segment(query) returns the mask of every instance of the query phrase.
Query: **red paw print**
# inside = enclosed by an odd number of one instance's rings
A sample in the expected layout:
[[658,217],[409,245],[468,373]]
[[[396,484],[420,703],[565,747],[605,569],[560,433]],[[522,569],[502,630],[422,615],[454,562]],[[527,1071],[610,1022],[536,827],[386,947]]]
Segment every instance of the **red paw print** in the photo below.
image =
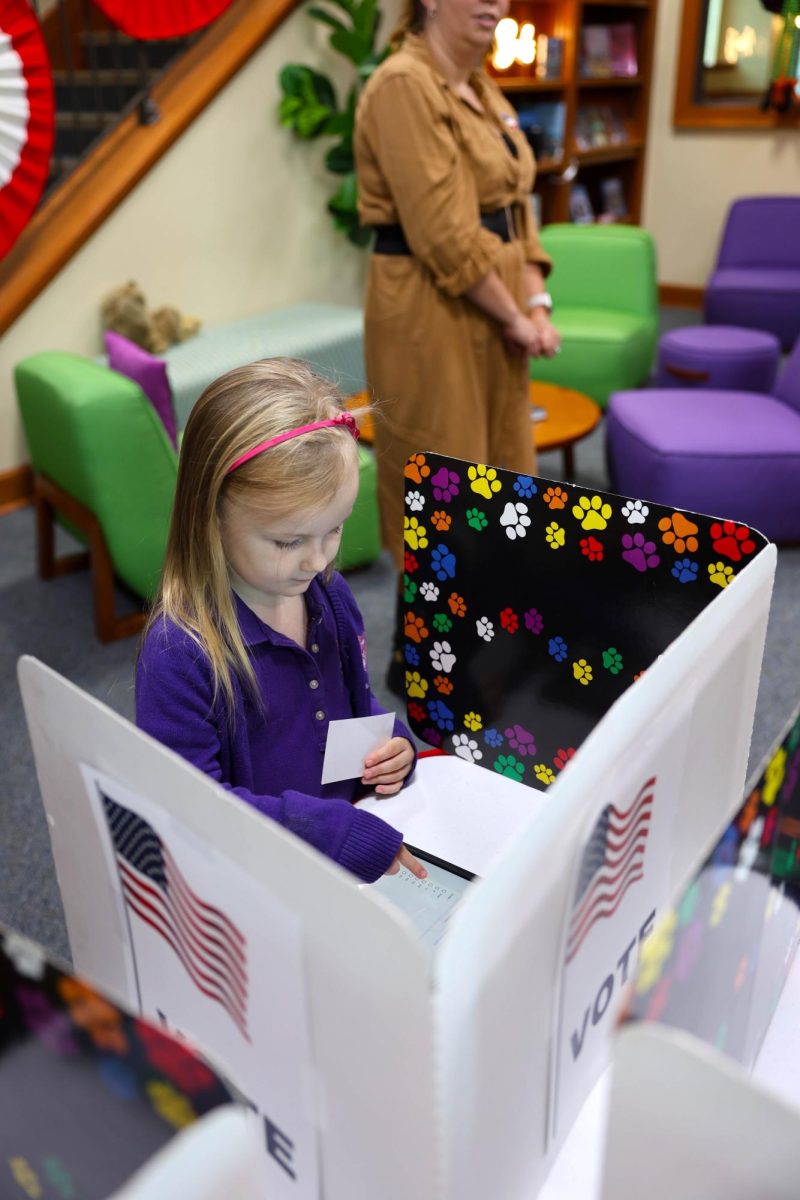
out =
[[566,749],[560,748],[555,755],[554,762],[555,767],[560,771],[575,754],[575,750],[572,746]]
[[463,598],[457,593],[453,592],[448,599],[448,605],[454,616],[462,617],[467,613],[466,604]]
[[407,551],[404,554],[404,570],[408,573],[414,573],[418,568],[419,564],[415,556]]
[[603,561],[603,545],[592,536],[589,537],[580,539],[580,543],[581,551],[584,556],[588,557],[590,561]]
[[424,477],[430,476],[430,467],[428,466],[424,455],[418,453],[410,456],[410,457],[404,468],[404,476],[417,484],[421,483]]
[[433,684],[437,691],[443,695],[449,695],[453,690],[453,685],[450,679],[442,675],[436,675],[433,680]]
[[509,606],[500,613],[500,622],[504,629],[513,634],[517,631],[519,622],[517,615]]
[[429,632],[424,623],[423,619],[414,615],[412,611],[405,614],[404,632],[406,637],[418,643],[428,636]]
[[751,538],[749,528],[731,521],[715,522],[711,525],[710,530],[714,550],[734,562],[740,561],[743,557],[752,553],[755,549],[755,543]]
[[441,510],[437,510],[432,515],[431,522],[436,530],[441,532],[445,532],[450,528],[451,522],[451,518],[449,514]]
[[425,720],[427,715],[425,709],[420,705],[415,702],[408,703],[407,710],[408,716],[413,720],[420,722]]

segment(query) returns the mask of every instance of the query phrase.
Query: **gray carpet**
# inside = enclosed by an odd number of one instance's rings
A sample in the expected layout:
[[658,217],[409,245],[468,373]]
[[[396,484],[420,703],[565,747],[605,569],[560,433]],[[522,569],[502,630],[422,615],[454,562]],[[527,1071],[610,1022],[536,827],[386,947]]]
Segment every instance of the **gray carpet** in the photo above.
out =
[[[31,508],[0,517],[0,720],[4,733],[0,757],[3,786],[0,847],[0,920],[32,936],[63,958],[70,956],[61,906],[16,679],[16,661],[23,652],[35,656],[125,716],[133,717],[133,668],[136,640],[129,639],[102,647],[93,636],[89,575],[85,571],[44,583],[37,578],[34,553],[34,517]],[[775,739],[800,696],[800,547],[780,550],[751,749],[751,765],[757,763]],[[364,615],[376,694],[390,708],[396,701],[383,687],[383,668],[388,658],[394,589],[393,572],[387,559],[350,574],[349,581]],[[599,489],[608,488],[603,451],[604,425],[600,425],[594,434],[576,447],[576,482]],[[562,478],[561,454],[542,455],[539,474],[556,479]],[[685,324],[697,316],[667,309],[663,326]],[[121,605],[131,601],[121,595]]]

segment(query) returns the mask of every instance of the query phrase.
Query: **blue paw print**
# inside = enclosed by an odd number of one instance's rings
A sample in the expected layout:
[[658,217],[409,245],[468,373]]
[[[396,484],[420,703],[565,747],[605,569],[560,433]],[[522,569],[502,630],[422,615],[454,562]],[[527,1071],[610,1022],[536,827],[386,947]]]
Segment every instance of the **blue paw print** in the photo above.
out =
[[443,544],[439,544],[433,551],[431,560],[432,568],[438,580],[444,581],[455,576],[456,560],[455,555]]
[[484,735],[485,741],[488,745],[495,748],[501,746],[504,741],[503,736],[495,729],[491,728],[486,730]]
[[549,640],[548,647],[548,652],[557,662],[561,662],[566,659],[568,652],[568,648],[563,638],[559,637],[554,637]]
[[420,662],[420,658],[418,650],[414,645],[407,643],[404,650],[405,662],[413,666],[418,666]]
[[672,568],[671,574],[681,583],[686,583],[695,582],[698,576],[698,564],[688,558],[684,558],[676,561]]
[[440,729],[452,731],[454,727],[454,714],[442,700],[432,700],[427,703],[427,707],[430,718],[436,725]]
[[520,496],[524,498],[531,498],[536,494],[538,489],[532,478],[525,475],[518,475],[513,485],[513,490]]

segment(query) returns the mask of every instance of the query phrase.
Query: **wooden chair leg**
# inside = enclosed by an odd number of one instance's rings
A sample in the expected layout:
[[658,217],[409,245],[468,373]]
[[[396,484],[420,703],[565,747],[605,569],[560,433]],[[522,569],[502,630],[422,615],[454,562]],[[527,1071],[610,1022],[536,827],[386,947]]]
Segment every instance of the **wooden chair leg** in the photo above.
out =
[[85,551],[55,557],[55,509],[45,493],[40,486],[41,476],[35,476],[34,495],[36,515],[37,563],[39,578],[50,579],[89,566],[89,553]]

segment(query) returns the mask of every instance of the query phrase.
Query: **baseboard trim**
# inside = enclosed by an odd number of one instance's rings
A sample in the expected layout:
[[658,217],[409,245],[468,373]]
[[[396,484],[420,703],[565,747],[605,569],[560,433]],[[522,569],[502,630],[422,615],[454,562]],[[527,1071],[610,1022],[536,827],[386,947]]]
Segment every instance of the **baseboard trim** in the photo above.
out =
[[29,465],[23,465],[0,472],[0,515],[13,511],[31,504],[33,499],[34,487],[33,471]]
[[666,307],[678,307],[702,309],[704,300],[704,287],[670,284],[659,284],[659,303]]

